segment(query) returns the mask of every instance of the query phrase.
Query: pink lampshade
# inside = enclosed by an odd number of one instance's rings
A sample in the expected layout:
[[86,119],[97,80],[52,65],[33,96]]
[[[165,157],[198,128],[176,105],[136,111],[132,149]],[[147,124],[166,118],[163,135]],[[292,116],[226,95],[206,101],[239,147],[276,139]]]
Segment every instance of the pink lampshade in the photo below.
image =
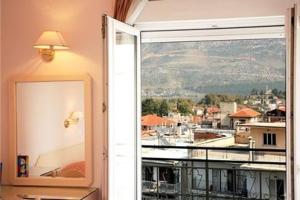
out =
[[67,45],[60,32],[56,31],[46,31],[44,32],[43,32],[37,41],[34,46],[34,48],[43,49],[51,49],[51,48],[55,50],[65,49],[69,49],[69,47]]

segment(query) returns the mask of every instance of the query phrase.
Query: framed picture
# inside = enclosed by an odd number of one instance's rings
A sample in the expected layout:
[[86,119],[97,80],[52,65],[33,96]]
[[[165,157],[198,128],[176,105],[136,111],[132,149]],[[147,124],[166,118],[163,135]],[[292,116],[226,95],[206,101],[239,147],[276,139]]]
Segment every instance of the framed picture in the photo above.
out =
[[18,169],[17,173],[18,177],[28,177],[29,175],[29,157],[26,155],[18,155],[17,158],[17,164],[18,166],[17,171]]

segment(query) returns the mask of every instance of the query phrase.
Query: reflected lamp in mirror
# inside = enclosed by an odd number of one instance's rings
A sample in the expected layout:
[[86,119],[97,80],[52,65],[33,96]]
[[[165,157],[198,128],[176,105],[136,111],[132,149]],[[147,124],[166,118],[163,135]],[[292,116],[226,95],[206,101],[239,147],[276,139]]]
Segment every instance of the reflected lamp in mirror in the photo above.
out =
[[64,50],[69,49],[63,37],[60,32],[56,31],[46,31],[44,32],[43,32],[33,47],[39,49],[39,53],[44,61],[49,62],[53,60],[55,53],[56,50]]
[[[92,182],[93,175],[92,164],[92,105],[91,103],[92,81],[89,75],[47,76],[38,76],[18,75],[11,78],[9,85],[9,127],[10,132],[9,137],[9,169],[9,174],[10,184],[17,185],[52,186],[61,186],[84,187],[89,186]],[[65,119],[70,127],[67,129],[63,126]]]
[[75,125],[79,123],[80,118],[84,117],[83,116],[82,112],[71,112],[68,118],[66,119],[65,119],[64,123],[64,127],[67,128],[68,128],[72,125]]

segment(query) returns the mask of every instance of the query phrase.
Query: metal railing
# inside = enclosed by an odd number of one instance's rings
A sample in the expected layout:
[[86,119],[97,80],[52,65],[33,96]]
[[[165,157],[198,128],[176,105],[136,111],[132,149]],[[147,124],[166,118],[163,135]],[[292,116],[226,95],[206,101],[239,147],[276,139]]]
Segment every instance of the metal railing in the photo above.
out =
[[[143,145],[143,149],[161,150],[165,151],[172,150],[187,150],[187,157],[163,157],[147,155],[143,155],[143,185],[142,189],[143,193],[143,199],[155,200],[166,199],[191,200],[204,200],[239,199],[280,200],[285,199],[285,188],[286,183],[285,176],[285,167],[286,163],[285,159],[286,149],[260,149],[238,148],[211,147],[179,146],[163,146]],[[221,154],[227,154],[227,156],[220,157]],[[236,155],[234,159],[229,155]],[[243,157],[244,154],[248,155]]]

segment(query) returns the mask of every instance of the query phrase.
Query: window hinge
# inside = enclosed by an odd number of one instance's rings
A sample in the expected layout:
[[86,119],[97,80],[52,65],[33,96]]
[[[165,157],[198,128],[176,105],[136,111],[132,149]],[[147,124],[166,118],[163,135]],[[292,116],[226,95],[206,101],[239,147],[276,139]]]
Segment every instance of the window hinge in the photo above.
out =
[[107,107],[105,103],[103,101],[102,106],[102,112],[104,113],[107,109]]
[[295,17],[293,15],[291,18],[291,24],[294,25],[295,23]]
[[290,117],[292,121],[294,117],[294,115],[293,110],[292,112],[291,110]]
[[108,157],[107,149],[105,148],[104,147],[103,154],[103,160],[106,160]]
[[106,35],[106,31],[107,21],[107,17],[106,19],[107,15],[105,13],[102,17],[102,26],[101,30],[102,34],[102,38],[105,39]]

